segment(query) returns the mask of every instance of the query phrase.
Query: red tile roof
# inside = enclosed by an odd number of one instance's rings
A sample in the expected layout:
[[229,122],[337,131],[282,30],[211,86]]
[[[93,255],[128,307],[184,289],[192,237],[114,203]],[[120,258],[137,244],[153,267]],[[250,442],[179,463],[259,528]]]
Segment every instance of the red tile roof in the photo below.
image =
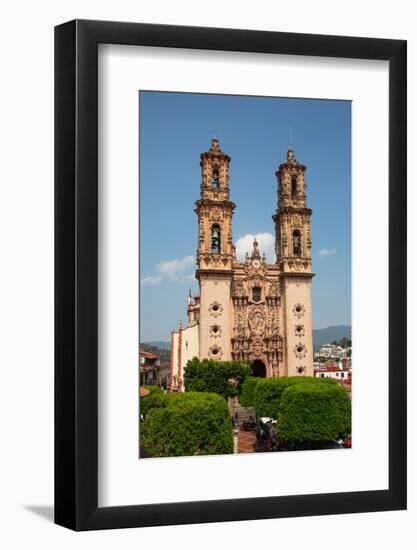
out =
[[140,350],[140,356],[141,356],[148,359],[158,359],[158,356],[149,352],[144,351]]

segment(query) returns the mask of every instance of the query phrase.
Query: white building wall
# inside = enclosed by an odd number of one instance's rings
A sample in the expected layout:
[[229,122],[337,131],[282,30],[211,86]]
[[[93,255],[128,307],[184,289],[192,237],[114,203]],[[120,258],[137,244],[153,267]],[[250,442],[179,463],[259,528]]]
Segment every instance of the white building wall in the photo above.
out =
[[178,345],[179,341],[179,333],[174,331],[171,335],[171,361],[170,384],[170,390],[176,390],[178,386],[179,372],[178,349],[179,349]]
[[336,380],[348,380],[348,378],[350,371],[346,370],[339,370],[341,371],[332,372],[334,371],[326,372],[320,372],[316,371],[314,372],[314,376],[320,378],[332,378]]
[[[195,357],[199,358],[199,328],[198,323],[194,323],[194,324],[185,328],[181,332],[181,378],[184,382],[184,375],[186,368],[187,362]],[[185,391],[184,384],[183,382],[181,389],[183,391]]]

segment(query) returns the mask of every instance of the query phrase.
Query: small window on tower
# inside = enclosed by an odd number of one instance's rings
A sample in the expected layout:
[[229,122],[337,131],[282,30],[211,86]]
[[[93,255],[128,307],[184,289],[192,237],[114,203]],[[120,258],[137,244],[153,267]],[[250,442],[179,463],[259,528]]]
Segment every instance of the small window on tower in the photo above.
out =
[[212,189],[219,189],[219,175],[217,171],[215,171],[213,172],[212,185]]
[[257,286],[252,288],[252,300],[255,302],[260,302],[261,300],[261,288]]
[[293,198],[297,196],[297,180],[295,176],[293,176],[291,182],[291,194]]
[[293,233],[293,252],[294,256],[301,256],[301,243],[300,232],[297,230],[296,229]]
[[220,227],[217,223],[212,226],[211,235],[211,253],[220,253]]

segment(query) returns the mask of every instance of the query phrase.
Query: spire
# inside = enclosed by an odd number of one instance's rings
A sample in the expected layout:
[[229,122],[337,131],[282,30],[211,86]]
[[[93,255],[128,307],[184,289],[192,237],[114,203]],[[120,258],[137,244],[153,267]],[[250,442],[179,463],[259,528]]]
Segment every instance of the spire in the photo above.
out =
[[293,129],[292,124],[289,124],[289,141],[288,143],[289,149],[293,149]]

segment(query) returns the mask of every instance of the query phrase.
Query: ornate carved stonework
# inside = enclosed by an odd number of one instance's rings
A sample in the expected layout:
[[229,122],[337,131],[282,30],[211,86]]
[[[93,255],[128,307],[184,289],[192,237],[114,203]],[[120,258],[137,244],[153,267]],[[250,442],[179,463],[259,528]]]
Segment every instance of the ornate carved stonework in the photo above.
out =
[[264,344],[261,336],[257,334],[252,340],[251,353],[254,358],[259,357],[263,355],[264,349]]
[[210,347],[209,352],[210,357],[211,357],[214,359],[220,359],[223,353],[221,348],[219,346],[215,345],[215,346]]
[[248,317],[248,321],[251,332],[256,335],[260,335],[264,333],[265,329],[266,321],[266,317],[265,308],[262,306],[251,306]]
[[280,333],[280,299],[279,266],[272,264],[267,264],[266,259],[255,239],[251,255],[247,254],[244,262],[234,261],[234,273],[232,285],[232,298],[234,306],[233,341],[232,351],[235,358],[245,358],[251,360],[258,358],[272,367],[269,375],[273,375],[274,364],[276,373],[279,369],[279,362],[282,358],[282,337]]
[[297,324],[294,328],[295,334],[296,336],[301,338],[301,337],[305,335],[305,330],[304,325],[300,324]]
[[235,308],[234,321],[234,334],[241,337],[246,337],[248,333],[247,330],[247,312],[245,308],[240,307]]
[[298,303],[296,304],[295,304],[292,311],[297,318],[302,318],[305,312],[305,308],[302,304]]
[[295,355],[299,358],[303,358],[305,357],[307,352],[306,347],[305,345],[300,343],[295,345],[294,350]]
[[269,287],[269,297],[278,297],[280,294],[279,287],[279,283],[271,283]]
[[220,303],[216,302],[214,302],[210,305],[209,310],[211,315],[216,318],[220,316],[221,315],[223,311],[223,307]]
[[307,206],[306,193],[305,166],[299,163],[293,151],[289,150],[286,158],[277,171],[278,185],[278,205],[273,219],[275,226],[275,258],[268,259],[255,237],[252,248],[243,258],[237,253],[232,236],[232,222],[235,205],[230,199],[230,180],[229,173],[230,157],[221,150],[219,140],[214,138],[209,150],[201,154],[201,194],[196,203],[195,211],[198,217],[197,277],[200,287],[200,296],[197,302],[192,302],[193,313],[192,322],[198,322],[198,346],[200,358],[258,360],[264,364],[266,376],[312,375],[311,310],[309,291],[311,284],[311,240],[310,221],[311,211]]
[[242,279],[238,279],[233,281],[233,294],[236,296],[240,297],[244,296],[244,288]]
[[215,207],[212,211],[210,217],[211,220],[214,221],[220,221],[223,219],[223,215],[222,211],[219,207]]
[[296,228],[302,227],[303,223],[303,220],[300,214],[294,214],[294,215],[292,218],[292,225],[295,229]]
[[218,338],[221,336],[222,332],[221,326],[216,324],[211,326],[210,327],[210,336],[213,338]]
[[307,271],[309,267],[309,261],[298,260],[288,259],[286,263],[288,270],[298,272]]

